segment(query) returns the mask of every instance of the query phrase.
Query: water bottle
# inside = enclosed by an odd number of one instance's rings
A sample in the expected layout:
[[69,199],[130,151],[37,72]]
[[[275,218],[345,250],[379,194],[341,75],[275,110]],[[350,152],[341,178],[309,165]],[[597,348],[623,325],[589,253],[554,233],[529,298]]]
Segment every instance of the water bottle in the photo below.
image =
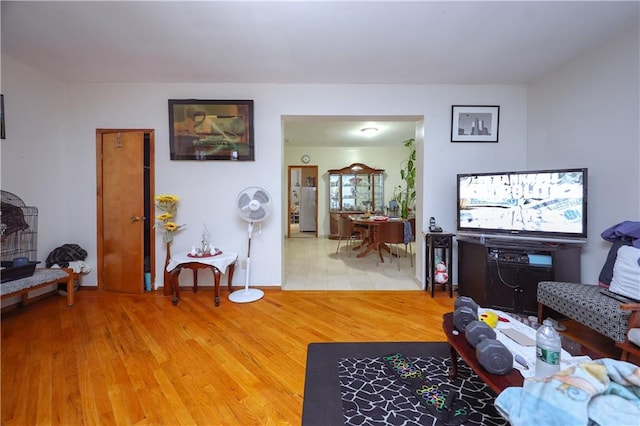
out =
[[535,376],[539,378],[549,377],[561,370],[560,369],[561,343],[560,336],[554,328],[551,321],[546,319],[536,332],[536,365]]

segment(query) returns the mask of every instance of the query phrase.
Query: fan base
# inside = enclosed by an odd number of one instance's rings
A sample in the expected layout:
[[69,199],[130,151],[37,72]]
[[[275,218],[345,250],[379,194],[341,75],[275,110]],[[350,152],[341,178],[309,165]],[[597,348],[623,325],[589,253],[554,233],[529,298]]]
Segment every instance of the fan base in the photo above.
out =
[[259,300],[264,296],[264,291],[257,289],[243,289],[241,290],[237,290],[229,295],[229,300],[236,303],[247,303]]

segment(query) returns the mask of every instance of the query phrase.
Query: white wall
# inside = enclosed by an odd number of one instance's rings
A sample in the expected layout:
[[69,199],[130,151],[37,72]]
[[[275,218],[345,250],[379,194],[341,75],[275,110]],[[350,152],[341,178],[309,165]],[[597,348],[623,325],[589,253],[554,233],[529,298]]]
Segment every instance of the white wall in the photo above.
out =
[[[455,174],[459,172],[522,168],[526,166],[526,88],[522,86],[392,85],[112,84],[63,84],[53,81],[8,58],[3,58],[3,89],[8,99],[19,97],[20,101],[7,104],[7,130],[18,139],[20,150],[5,150],[2,160],[3,187],[13,189],[32,203],[42,208],[39,255],[42,259],[56,246],[66,242],[76,242],[89,251],[88,263],[96,265],[96,212],[95,193],[96,177],[95,128],[155,128],[156,152],[156,193],[177,193],[181,198],[179,217],[189,227],[176,235],[174,250],[186,250],[199,240],[203,221],[211,225],[213,242],[228,251],[246,252],[246,224],[237,217],[233,207],[237,193],[245,187],[258,184],[271,192],[277,206],[283,205],[282,192],[285,166],[281,119],[285,115],[407,115],[424,117],[424,144],[418,139],[418,154],[424,153],[424,174],[418,188],[423,190],[418,199],[421,215],[418,219],[418,229],[422,229],[422,218],[436,216],[445,230],[455,231]],[[169,161],[167,99],[253,99],[255,103],[254,125],[256,144],[256,162],[213,162]],[[450,144],[451,108],[452,104],[478,104],[501,105],[500,144]],[[266,222],[252,241],[252,283],[256,285],[281,285],[283,278],[283,212],[274,212],[275,218]],[[158,238],[156,275],[161,281],[164,250]],[[95,271],[83,279],[83,285],[97,284]],[[243,273],[239,270],[235,277],[236,283],[243,283]],[[28,90],[35,85],[45,85],[41,90]],[[40,187],[36,191],[26,181]],[[45,160],[37,157],[46,151]],[[345,154],[346,164],[351,155]]]
[[[289,159],[285,159],[281,130],[282,115],[412,115],[424,117],[424,146],[419,139],[418,149],[424,170],[421,183],[419,229],[423,218],[435,216],[446,230],[455,230],[455,173],[465,172],[581,166],[590,167],[589,240],[584,249],[582,279],[594,283],[609,245],[598,237],[603,229],[622,220],[638,220],[640,209],[639,171],[637,165],[640,161],[639,120],[638,30],[572,61],[526,88],[522,86],[468,86],[446,85],[406,86],[328,85],[99,84],[79,85],[61,83],[6,56],[2,56],[2,92],[5,96],[7,138],[1,142],[2,188],[16,193],[40,209],[39,256],[42,261],[55,246],[74,241],[89,250],[89,264],[96,265],[95,156],[95,128],[154,128],[156,132],[156,192],[177,193],[182,197],[180,218],[190,226],[176,237],[176,249],[187,248],[198,239],[203,221],[212,224],[215,244],[242,253],[245,249],[245,225],[236,218],[231,206],[239,189],[259,182],[273,193],[279,206],[283,201],[280,194]],[[256,162],[173,162],[168,159],[168,102],[169,98],[255,99]],[[450,111],[453,104],[501,104],[499,144],[450,144]],[[262,233],[254,241],[253,277],[258,285],[279,285],[282,281],[282,243],[284,217],[276,213],[276,219],[264,224]],[[356,160],[377,165],[359,152],[341,152],[344,165]],[[320,173],[335,166],[323,161],[323,154],[312,152],[311,156],[318,159]],[[158,246],[157,276],[162,265],[163,247]],[[84,278],[83,285],[96,284],[95,272]],[[237,281],[242,283],[242,274],[236,274]]]
[[[4,107],[6,127],[6,139],[0,141],[1,176],[0,183],[1,188],[17,195],[29,206],[37,206],[39,214],[38,218],[39,230],[47,229],[52,232],[38,232],[38,258],[43,264],[49,252],[54,248],[66,242],[75,232],[70,230],[72,211],[78,206],[71,204],[77,200],[66,191],[66,185],[73,171],[68,169],[73,164],[66,159],[67,150],[65,134],[65,85],[50,78],[40,72],[24,66],[2,55],[2,87],[1,91],[4,96]],[[10,298],[3,301],[2,306],[9,305],[20,298]],[[30,293],[32,297],[50,290],[46,288]],[[86,241],[79,241],[81,245],[90,243]],[[82,235],[73,235],[74,239]]]
[[583,250],[582,263],[582,282],[596,283],[610,245],[598,236],[604,229],[625,220],[640,220],[640,113],[639,34],[637,29],[574,60],[530,86],[528,97],[528,130],[527,161],[529,168],[589,167],[588,241]]
[[[1,141],[2,162],[1,177],[1,188],[20,196],[26,204],[39,207],[39,228],[58,229],[55,233],[45,232],[39,235],[39,243],[47,250],[66,242],[68,217],[72,194],[67,193],[66,186],[73,171],[68,169],[73,163],[66,158],[68,147],[66,143],[65,130],[67,125],[65,118],[65,85],[50,79],[45,75],[3,56],[2,61],[2,91],[5,103],[6,139]],[[44,253],[43,261],[50,250]],[[41,248],[39,255],[43,254]]]

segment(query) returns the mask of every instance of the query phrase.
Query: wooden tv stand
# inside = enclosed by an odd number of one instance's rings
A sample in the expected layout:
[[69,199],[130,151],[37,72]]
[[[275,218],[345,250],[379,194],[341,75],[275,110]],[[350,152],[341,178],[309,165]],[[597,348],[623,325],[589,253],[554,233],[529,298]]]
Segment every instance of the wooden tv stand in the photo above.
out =
[[459,295],[472,297],[480,306],[489,307],[508,312],[537,315],[537,284],[541,281],[555,281],[580,282],[581,256],[581,247],[577,244],[559,244],[536,241],[513,240],[492,238],[483,240],[469,237],[458,237],[458,287]]

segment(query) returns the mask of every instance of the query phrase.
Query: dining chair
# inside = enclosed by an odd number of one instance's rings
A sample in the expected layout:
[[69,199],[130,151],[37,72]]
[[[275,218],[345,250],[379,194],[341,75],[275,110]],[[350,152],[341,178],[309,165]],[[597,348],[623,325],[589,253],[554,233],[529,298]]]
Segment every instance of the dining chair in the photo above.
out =
[[393,247],[395,247],[395,257],[398,258],[398,270],[400,270],[400,255],[399,248],[400,244],[404,244],[405,248],[405,258],[409,252],[411,266],[413,267],[413,260],[412,247],[411,243],[415,240],[415,235],[413,231],[415,228],[415,218],[403,221],[391,221],[385,224],[381,229],[380,241],[386,243],[390,248],[390,260],[392,264],[394,255]]
[[388,245],[390,254],[390,262],[393,263],[394,253],[394,246],[395,248],[395,257],[398,258],[398,270],[400,270],[400,261],[399,259],[400,255],[399,248],[400,244],[404,244],[404,226],[402,221],[390,221],[379,227],[379,241]]
[[349,218],[345,216],[340,216],[338,223],[338,235],[339,235],[337,248],[336,249],[336,254],[338,254],[342,240],[346,240],[346,245],[349,258],[351,253],[354,240],[355,241],[364,239],[364,234],[362,230],[355,226]]

